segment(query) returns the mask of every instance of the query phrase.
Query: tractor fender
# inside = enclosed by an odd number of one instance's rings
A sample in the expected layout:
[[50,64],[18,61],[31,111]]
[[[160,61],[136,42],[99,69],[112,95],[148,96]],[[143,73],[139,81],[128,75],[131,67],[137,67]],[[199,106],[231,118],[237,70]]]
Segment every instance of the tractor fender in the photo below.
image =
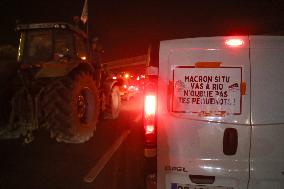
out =
[[92,73],[94,77],[95,70],[93,66],[87,63],[79,63],[79,64],[67,73],[66,74],[66,75],[70,73],[75,72],[78,70],[82,70],[83,71]]

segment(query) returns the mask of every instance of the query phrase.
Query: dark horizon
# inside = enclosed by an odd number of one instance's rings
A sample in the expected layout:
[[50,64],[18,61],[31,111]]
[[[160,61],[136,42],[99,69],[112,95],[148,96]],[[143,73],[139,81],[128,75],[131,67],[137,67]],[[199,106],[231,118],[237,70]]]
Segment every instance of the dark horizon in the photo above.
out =
[[[206,36],[223,35],[232,35],[265,34],[270,33],[283,35],[284,27],[284,3],[280,0],[255,0],[247,2],[246,0],[232,1],[217,1],[201,0],[197,2],[181,1],[152,1],[148,0],[135,2],[133,1],[116,1],[111,3],[101,0],[89,0],[89,13],[90,29],[92,34],[99,37],[105,49],[105,55],[110,59],[138,55],[145,52],[150,41],[157,39],[165,39]],[[0,45],[7,44],[17,45],[16,35],[14,28],[17,20],[21,22],[40,22],[61,21],[72,22],[73,16],[81,16],[84,0],[75,0],[71,2],[66,0],[56,1],[52,0],[48,1],[22,0],[3,0],[0,4],[2,10],[7,11],[1,11],[2,26],[0,30]]]

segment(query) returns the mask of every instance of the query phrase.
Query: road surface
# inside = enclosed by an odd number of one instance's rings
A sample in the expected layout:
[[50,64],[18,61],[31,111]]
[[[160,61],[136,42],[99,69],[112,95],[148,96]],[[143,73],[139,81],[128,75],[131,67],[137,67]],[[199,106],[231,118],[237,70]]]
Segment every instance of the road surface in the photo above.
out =
[[70,144],[58,143],[49,138],[48,134],[43,131],[36,133],[36,138],[31,144],[23,145],[21,139],[13,140],[0,140],[0,189],[16,188],[39,189],[100,189],[134,189],[145,188],[145,175],[154,167],[150,167],[143,156],[143,140],[142,111],[142,96],[138,95],[129,101],[122,101],[122,110],[120,116],[117,120],[101,120],[95,133],[93,138],[88,142],[81,144]]

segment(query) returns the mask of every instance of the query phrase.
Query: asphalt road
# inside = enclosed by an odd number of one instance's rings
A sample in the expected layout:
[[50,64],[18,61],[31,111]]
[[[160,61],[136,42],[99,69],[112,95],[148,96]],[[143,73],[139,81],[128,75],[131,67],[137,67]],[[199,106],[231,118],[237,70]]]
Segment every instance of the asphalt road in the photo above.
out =
[[117,120],[101,120],[95,133],[92,139],[85,143],[81,144],[72,144],[58,143],[53,140],[44,132],[38,132],[35,139],[31,144],[23,145],[21,139],[13,140],[0,140],[0,189],[12,189],[16,188],[39,189],[112,189],[139,189],[145,188],[145,178],[149,171],[153,169],[148,163],[143,156],[143,140],[142,111],[142,96],[137,96],[127,102],[122,102],[122,110],[120,116]]

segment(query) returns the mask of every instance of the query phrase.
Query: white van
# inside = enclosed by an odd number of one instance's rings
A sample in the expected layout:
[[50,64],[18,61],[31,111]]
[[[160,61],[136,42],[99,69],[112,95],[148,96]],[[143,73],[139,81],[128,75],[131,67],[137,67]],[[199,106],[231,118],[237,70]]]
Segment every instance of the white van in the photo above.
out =
[[151,59],[148,70],[149,82],[151,87],[145,88],[145,104],[144,121],[146,144],[146,155],[157,149],[157,189],[164,189],[284,189],[284,36],[226,36],[224,37],[209,37],[169,40],[159,42],[158,59]]

